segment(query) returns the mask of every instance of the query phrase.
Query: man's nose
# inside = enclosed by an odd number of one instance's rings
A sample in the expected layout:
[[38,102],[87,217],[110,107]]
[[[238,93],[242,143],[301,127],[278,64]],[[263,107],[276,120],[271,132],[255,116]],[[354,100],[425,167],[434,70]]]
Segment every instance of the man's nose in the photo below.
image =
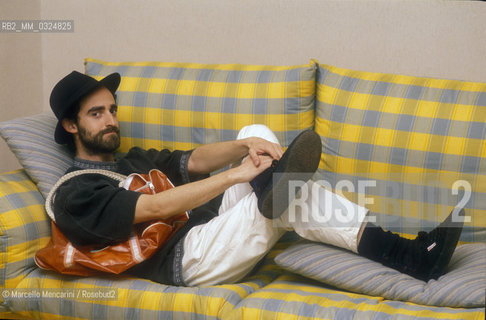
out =
[[108,116],[106,118],[106,126],[116,126],[118,122],[115,114],[109,113],[108,112]]

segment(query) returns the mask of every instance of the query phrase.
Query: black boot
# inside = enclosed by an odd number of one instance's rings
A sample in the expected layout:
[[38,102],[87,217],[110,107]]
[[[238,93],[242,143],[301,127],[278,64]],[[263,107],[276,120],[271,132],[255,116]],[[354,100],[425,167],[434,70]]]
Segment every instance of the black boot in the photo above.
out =
[[358,248],[358,253],[363,256],[404,273],[408,274],[418,279],[426,281],[437,278],[445,273],[448,264],[457,245],[463,226],[464,209],[461,209],[458,215],[461,222],[452,221],[454,211],[439,225],[430,232],[419,232],[417,238],[413,240],[403,238],[396,234],[390,232],[386,232],[382,229],[372,224],[368,224],[364,230]]
[[[274,161],[271,166],[250,182],[258,198],[258,207],[260,211],[266,218],[273,219],[279,217],[288,207],[295,195],[289,195],[289,183],[292,179],[306,182],[313,176],[317,169],[319,164],[322,147],[320,137],[313,130],[307,130],[298,135],[290,145],[279,161]],[[300,191],[297,188],[296,192]]]

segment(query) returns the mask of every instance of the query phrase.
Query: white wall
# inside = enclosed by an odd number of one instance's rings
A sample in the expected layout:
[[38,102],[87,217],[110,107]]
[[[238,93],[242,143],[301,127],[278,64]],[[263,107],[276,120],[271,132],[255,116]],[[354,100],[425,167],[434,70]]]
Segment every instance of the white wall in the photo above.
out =
[[[41,50],[41,36],[37,34],[17,34],[0,32],[0,121],[33,114],[41,112],[45,104],[44,100],[42,83],[43,79],[43,68]],[[0,0],[0,20],[15,19],[40,19],[40,1],[19,0],[19,1]],[[0,137],[0,172],[20,168],[20,164],[16,160],[4,141]]]
[[[75,33],[9,34],[0,34],[2,76],[0,80],[0,121],[49,109],[48,98],[54,84],[73,69],[83,71],[83,58],[88,57],[114,61],[145,60],[211,63],[285,64],[303,64],[313,57],[324,63],[355,69],[486,82],[486,4],[475,1],[389,1],[267,0],[148,0],[130,1],[108,0],[99,1],[55,0],[0,0],[0,19],[23,19],[30,18],[74,20]],[[0,148],[1,159],[0,172],[18,167],[11,155],[6,156],[6,147],[1,141]],[[20,109],[3,112],[14,103]]]

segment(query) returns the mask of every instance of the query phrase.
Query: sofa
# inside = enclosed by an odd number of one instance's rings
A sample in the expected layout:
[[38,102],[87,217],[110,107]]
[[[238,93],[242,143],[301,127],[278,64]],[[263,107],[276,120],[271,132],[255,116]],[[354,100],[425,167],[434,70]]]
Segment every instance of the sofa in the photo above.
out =
[[486,83],[350,70],[311,60],[308,64],[289,66],[152,62],[115,62],[86,58],[85,73],[98,79],[117,71],[123,77],[117,93],[118,112],[122,141],[119,151],[120,156],[134,146],[149,148],[190,149],[206,143],[234,139],[239,129],[248,124],[263,123],[273,130],[284,148],[303,130],[313,129],[321,136],[323,149],[319,168],[313,178],[323,188],[328,188],[368,208],[376,224],[407,237],[413,237],[420,230],[432,230],[454,207],[466,208],[465,227],[446,273],[438,279],[423,282],[347,251],[328,245],[304,240],[294,232],[287,232],[265,258],[241,282],[204,287],[177,287],[160,284],[122,274],[87,277],[68,276],[39,268],[34,261],[35,252],[44,247],[50,239],[50,221],[44,209],[44,201],[50,189],[72,163],[74,157],[66,148],[55,143],[52,137],[56,120],[51,112],[0,122],[0,133],[23,167],[18,170],[0,174],[0,319],[421,319],[485,319],[486,263]]

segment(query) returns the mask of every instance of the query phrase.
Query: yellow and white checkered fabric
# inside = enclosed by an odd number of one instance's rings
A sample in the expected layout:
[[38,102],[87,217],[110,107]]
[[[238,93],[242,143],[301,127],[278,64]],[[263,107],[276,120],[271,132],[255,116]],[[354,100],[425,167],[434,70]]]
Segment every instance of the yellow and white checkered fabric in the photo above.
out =
[[298,66],[266,66],[230,64],[226,65],[154,62],[109,62],[90,59],[85,59],[86,73],[98,79],[116,71],[121,74],[122,80],[117,92],[118,113],[122,138],[121,152],[126,152],[133,146],[158,149],[163,148],[187,150],[202,144],[235,139],[238,131],[244,126],[251,124],[264,124],[274,131],[281,144],[287,146],[299,132],[312,127],[314,123],[315,75],[316,64],[312,63]]
[[323,151],[318,178],[327,181],[327,185],[340,190],[354,201],[364,205],[376,214],[377,222],[393,231],[415,234],[417,230],[435,226],[437,222],[443,220],[455,206],[464,207],[467,215],[465,228],[462,235],[462,241],[486,241],[486,84],[357,71],[319,64],[317,74],[315,131],[322,137]]

